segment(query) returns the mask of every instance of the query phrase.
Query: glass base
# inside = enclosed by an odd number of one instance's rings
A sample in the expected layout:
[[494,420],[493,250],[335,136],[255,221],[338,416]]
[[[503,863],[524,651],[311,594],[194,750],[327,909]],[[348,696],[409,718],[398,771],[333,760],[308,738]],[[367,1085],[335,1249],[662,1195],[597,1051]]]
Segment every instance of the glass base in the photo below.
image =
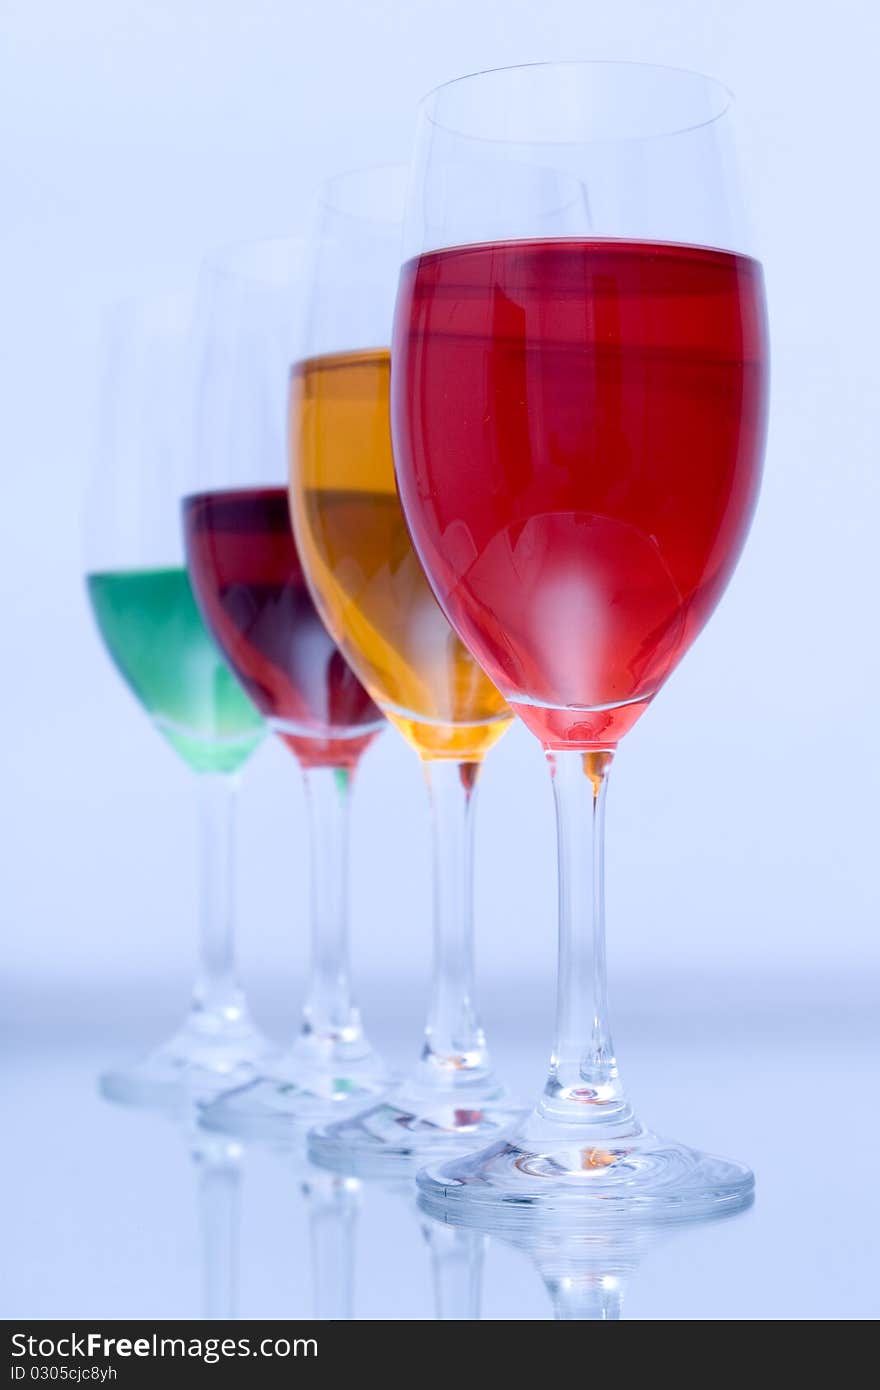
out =
[[201,1123],[208,1129],[236,1136],[279,1144],[302,1137],[310,1126],[333,1117],[360,1109],[388,1090],[394,1079],[381,1059],[372,1051],[352,1057],[328,1055],[327,1049],[312,1045],[311,1040],[300,1040],[292,1051],[274,1059],[272,1065],[235,1089],[230,1088],[203,1106]]
[[441,1154],[447,1154],[499,1136],[523,1119],[523,1107],[492,1077],[454,1087],[421,1086],[409,1079],[384,1095],[376,1105],[311,1131],[309,1138],[309,1159],[322,1166],[358,1177],[392,1180]]
[[278,1049],[256,1027],[243,1010],[235,1009],[221,1013],[193,1012],[181,1029],[165,1044],[128,1069],[110,1071],[101,1075],[99,1085],[102,1095],[112,1102],[142,1107],[174,1109],[207,1100],[232,1086],[241,1085],[267,1066]]
[[536,1111],[520,1129],[478,1152],[430,1165],[417,1174],[421,1205],[428,1213],[459,1224],[498,1229],[559,1218],[569,1227],[581,1216],[592,1222],[600,1210],[605,1218],[646,1216],[653,1221],[686,1221],[745,1208],[752,1200],[754,1181],[752,1172],[741,1163],[712,1156],[659,1137],[632,1122],[625,1133],[601,1134],[600,1127],[552,1124]]

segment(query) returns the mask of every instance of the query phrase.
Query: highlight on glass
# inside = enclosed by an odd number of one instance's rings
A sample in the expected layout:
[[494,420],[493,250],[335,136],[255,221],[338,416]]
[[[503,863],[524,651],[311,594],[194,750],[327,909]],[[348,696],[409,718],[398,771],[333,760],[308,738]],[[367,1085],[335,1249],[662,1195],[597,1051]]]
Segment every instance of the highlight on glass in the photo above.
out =
[[252,1022],[236,977],[234,953],[234,811],[238,775],[266,732],[261,716],[227,666],[199,616],[185,568],[179,516],[179,497],[188,467],[191,298],[183,295],[127,303],[116,308],[108,324],[96,459],[87,502],[85,543],[88,593],[98,628],[116,668],[161,735],[198,777],[200,906],[199,973],[189,1014],[173,1037],[135,1066],[103,1075],[101,1088],[111,1100],[174,1107],[192,1096],[204,1096],[247,1078],[271,1047]]
[[247,244],[216,253],[206,261],[201,275],[196,326],[196,471],[182,509],[188,570],[201,615],[240,682],[273,731],[295,757],[303,773],[311,824],[311,973],[300,1034],[295,1043],[249,1084],[219,1098],[203,1117],[207,1124],[238,1134],[280,1136],[320,1115],[366,1099],[389,1084],[389,1074],[366,1037],[353,993],[349,959],[347,836],[350,793],[359,762],[385,722],[322,624],[309,595],[290,524],[286,480],[286,393],[290,332],[297,315],[301,244],[279,240]]
[[436,596],[467,647],[546,751],[556,803],[559,863],[559,977],[556,1037],[545,1090],[529,1117],[492,1146],[423,1171],[421,1189],[463,1220],[513,1222],[534,1212],[575,1214],[592,1201],[700,1213],[749,1201],[754,1179],[746,1167],[658,1137],[638,1121],[619,1076],[607,1011],[603,889],[604,807],[609,774],[619,741],[642,715],[710,617],[735,567],[755,506],[764,446],[767,387],[767,337],[762,273],[744,226],[730,147],[731,99],[725,88],[694,73],[618,63],[569,63],[486,72],[442,86],[422,104],[392,349],[392,422],[398,487],[410,534]]
[[457,1143],[495,1136],[516,1112],[494,1070],[473,999],[472,835],[476,791],[484,758],[509,726],[511,715],[501,695],[451,628],[430,589],[411,543],[395,486],[390,427],[390,338],[399,267],[406,170],[389,167],[357,171],[329,181],[318,193],[312,225],[303,348],[291,374],[290,418],[291,512],[305,574],[321,617],[370,695],[421,760],[431,802],[434,848],[434,964],[430,1006],[419,1063],[395,1091],[364,1111],[328,1124],[310,1137],[310,1153],[360,1173]]

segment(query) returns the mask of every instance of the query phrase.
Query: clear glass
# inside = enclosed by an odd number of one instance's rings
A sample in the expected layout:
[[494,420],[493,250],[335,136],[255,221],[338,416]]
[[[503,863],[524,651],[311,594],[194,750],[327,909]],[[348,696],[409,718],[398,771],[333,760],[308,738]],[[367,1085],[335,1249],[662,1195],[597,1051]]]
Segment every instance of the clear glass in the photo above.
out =
[[185,571],[178,502],[188,468],[192,298],[183,294],[120,305],[108,319],[95,465],[86,504],[85,559],[88,592],[99,630],[118,671],[166,741],[198,777],[200,909],[198,977],[189,1014],[175,1036],[133,1067],[104,1074],[100,1085],[109,1098],[126,1103],[176,1106],[189,1096],[203,1096],[246,1079],[272,1049],[250,1018],[236,975],[234,952],[234,814],[238,774],[265,734],[261,716],[228,669],[200,619]]
[[710,615],[736,563],[757,497],[766,416],[766,331],[761,269],[749,252],[730,149],[730,93],[705,77],[672,69],[615,63],[570,63],[501,70],[461,79],[433,92],[421,107],[392,351],[392,424],[398,487],[415,548],[450,622],[547,752],[556,804],[559,864],[559,976],[556,1039],[544,1092],[530,1115],[491,1147],[426,1168],[418,1179],[425,1196],[468,1221],[510,1226],[563,1212],[569,1222],[592,1209],[710,1211],[747,1202],[754,1182],[748,1168],[657,1137],[638,1122],[620,1079],[608,1018],[605,962],[603,850],[606,783],[618,741],[645,710]]
[[307,580],[323,621],[376,703],[420,757],[429,793],[434,839],[434,962],[430,1004],[419,1064],[394,1090],[368,1109],[327,1125],[310,1137],[313,1156],[342,1156],[348,1171],[367,1176],[407,1166],[423,1155],[498,1134],[517,1110],[496,1076],[474,1002],[474,946],[472,888],[473,824],[477,784],[485,756],[509,725],[511,712],[453,632],[431,593],[410,543],[395,488],[390,429],[389,348],[399,264],[406,170],[391,166],[362,170],[333,179],[318,192],[312,224],[305,321],[290,387],[291,514]]
[[351,984],[348,908],[348,819],[351,790],[360,760],[385,723],[322,625],[306,589],[289,518],[286,482],[286,411],[292,337],[300,311],[301,242],[279,239],[232,247],[208,257],[199,279],[194,340],[194,464],[182,510],[188,572],[201,614],[224,656],[270,727],[295,758],[304,777],[310,823],[311,905],[293,903],[300,920],[311,919],[311,966],[299,1037],[255,1077],[219,1098],[205,1111],[204,1124],[234,1134],[279,1138],[320,1117],[363,1102],[389,1084],[389,1074],[365,1034]]

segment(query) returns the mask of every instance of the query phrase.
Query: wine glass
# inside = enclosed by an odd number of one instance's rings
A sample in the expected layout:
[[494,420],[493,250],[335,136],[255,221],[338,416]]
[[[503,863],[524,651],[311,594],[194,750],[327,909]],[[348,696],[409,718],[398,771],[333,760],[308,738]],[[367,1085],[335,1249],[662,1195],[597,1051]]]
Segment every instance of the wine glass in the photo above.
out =
[[198,776],[201,896],[199,973],[189,1014],[172,1038],[134,1067],[102,1076],[101,1087],[109,1099],[135,1104],[176,1105],[193,1095],[204,1095],[247,1078],[271,1048],[252,1022],[236,979],[233,932],[233,817],[238,774],[266,732],[260,715],[226,665],[199,617],[183,561],[178,499],[188,466],[191,296],[171,295],[117,306],[108,321],[95,466],[86,504],[85,537],[87,589],[96,623],[116,668],[166,741]]
[[196,600],[207,626],[251,699],[301,766],[310,816],[311,862],[311,973],[301,1031],[294,1045],[252,1082],[219,1099],[205,1115],[205,1124],[234,1133],[279,1136],[328,1111],[367,1100],[389,1084],[389,1074],[366,1037],[353,996],[349,967],[347,831],[350,790],[361,758],[385,722],[322,625],[308,592],[290,525],[286,481],[286,399],[291,325],[297,317],[301,243],[280,239],[247,244],[217,252],[205,261],[200,279],[196,329],[196,443],[193,485],[183,504],[187,564]]
[[594,1203],[703,1209],[746,1201],[754,1180],[747,1168],[659,1138],[639,1124],[620,1081],[607,1015],[603,905],[603,818],[609,770],[617,747],[689,648],[721,597],[746,537],[758,489],[765,433],[767,357],[763,280],[742,220],[730,151],[730,94],[717,83],[688,71],[621,63],[561,63],[486,72],[440,87],[422,105],[392,349],[392,417],[397,481],[410,533],[435,593],[459,635],[546,751],[555,794],[559,850],[559,980],[556,1040],[545,1090],[530,1116],[495,1145],[422,1174],[423,1190],[474,1214],[489,1207],[499,1224]]
[[370,695],[420,758],[430,795],[434,842],[434,969],[431,1001],[420,1061],[398,1088],[368,1110],[327,1125],[310,1139],[313,1158],[342,1150],[352,1171],[362,1174],[410,1163],[414,1156],[498,1133],[515,1112],[495,1073],[473,1000],[472,842],[475,795],[484,757],[510,725],[510,710],[449,625],[430,590],[410,542],[395,487],[389,414],[390,338],[399,267],[406,170],[391,166],[356,171],[330,180],[317,194],[312,224],[305,320],[299,354],[291,376],[291,514],[306,577],[321,617]]

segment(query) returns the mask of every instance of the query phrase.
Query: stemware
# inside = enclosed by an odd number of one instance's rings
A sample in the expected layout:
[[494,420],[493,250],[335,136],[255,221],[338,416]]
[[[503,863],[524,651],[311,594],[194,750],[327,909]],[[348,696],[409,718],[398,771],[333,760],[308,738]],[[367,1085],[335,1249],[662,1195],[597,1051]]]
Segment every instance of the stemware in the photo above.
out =
[[233,820],[237,775],[266,732],[260,715],[225,664],[198,614],[183,561],[178,499],[188,466],[191,296],[171,295],[119,305],[109,318],[95,465],[87,502],[85,544],[88,594],[97,625],[116,667],[161,734],[198,777],[200,800],[200,967],[191,1007],[184,1024],[169,1041],[129,1070],[110,1072],[101,1079],[108,1098],[135,1104],[175,1105],[191,1094],[206,1094],[245,1079],[271,1048],[251,1020],[235,973],[233,927]]
[[757,494],[765,434],[767,353],[763,282],[742,218],[730,146],[731,96],[721,85],[693,73],[637,64],[563,63],[499,70],[461,79],[435,91],[422,106],[392,347],[392,424],[399,494],[417,553],[448,619],[547,753],[556,801],[559,863],[559,984],[556,1040],[545,1090],[532,1114],[496,1144],[422,1173],[422,1189],[474,1215],[488,1205],[499,1224],[594,1202],[701,1209],[746,1201],[754,1180],[746,1167],[659,1138],[638,1123],[620,1079],[608,1020],[604,945],[603,818],[609,770],[619,741],[643,713],[716,607],[744,543]]
[[428,586],[411,544],[395,488],[390,429],[390,338],[399,264],[406,170],[391,165],[338,176],[317,194],[310,243],[310,272],[300,354],[291,374],[291,513],[307,581],[327,627],[375,702],[420,757],[430,796],[434,841],[434,971],[430,1009],[418,1068],[372,1108],[329,1124],[310,1138],[313,1156],[341,1148],[354,1172],[375,1171],[449,1144],[498,1133],[515,1112],[494,1071],[473,1000],[472,839],[476,786],[485,755],[510,725],[510,713],[499,693],[452,630]]
[[187,564],[196,601],[207,625],[236,675],[272,730],[291,751],[302,769],[311,823],[311,975],[299,1038],[256,1078],[216,1100],[203,1117],[206,1125],[238,1134],[277,1135],[342,1106],[364,1101],[387,1086],[390,1076],[365,1035],[350,979],[347,886],[347,827],[350,790],[361,758],[385,722],[321,623],[308,592],[288,516],[285,433],[289,335],[297,314],[302,247],[298,241],[278,239],[242,245],[215,253],[204,264],[199,285],[195,337],[195,440],[193,486],[182,504]]

